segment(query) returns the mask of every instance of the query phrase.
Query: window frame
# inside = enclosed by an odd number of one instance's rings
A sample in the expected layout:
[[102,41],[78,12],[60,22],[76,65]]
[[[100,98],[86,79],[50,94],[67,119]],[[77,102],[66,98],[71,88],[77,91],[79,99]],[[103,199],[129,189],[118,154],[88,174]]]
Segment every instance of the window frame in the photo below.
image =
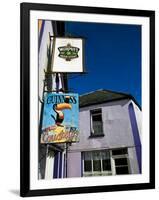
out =
[[[128,175],[126,174],[117,174],[116,171],[115,159],[126,158],[127,160],[127,165],[124,166],[128,166],[128,171],[129,173],[127,174],[131,174],[130,162],[128,152],[128,148],[116,148],[118,149],[113,149],[110,151],[111,157],[112,172],[112,175]],[[122,150],[123,149],[127,149],[127,153],[125,154],[123,154],[113,155],[113,150]]]
[[[103,163],[102,154],[101,156],[102,151],[107,151],[109,152],[109,156],[110,155],[110,151],[106,149],[102,150],[98,150],[88,151],[81,152],[82,154],[82,177],[97,176],[101,176],[112,175],[112,172],[111,161],[110,159],[110,164],[111,170],[103,170]],[[84,160],[85,162],[84,157],[84,153],[86,152],[90,152],[91,156],[91,171],[89,172],[85,172],[84,169],[85,165],[84,167]],[[99,171],[94,171],[93,168],[93,160],[94,162],[93,157],[93,152],[98,152],[100,153],[100,157],[99,161],[100,159],[100,164],[101,170]],[[108,157],[110,158],[112,157]]]
[[[104,132],[103,119],[102,108],[98,108],[94,109],[91,109],[90,112],[90,136],[88,137],[92,138],[99,137],[103,137],[104,136]],[[93,113],[95,114],[92,113],[96,111],[100,111],[101,117],[102,128],[102,132],[98,134],[95,134],[94,132],[93,125],[93,121],[92,117],[94,114],[94,116],[99,114],[97,113],[98,114]]]
[[[89,151],[85,151],[81,152],[82,156],[81,155],[82,159],[82,177],[97,176],[101,176],[118,175],[124,175],[133,174],[131,173],[130,162],[128,152],[128,148],[126,147],[124,148],[108,149],[95,150]],[[127,165],[123,165],[123,166],[127,166],[128,168],[128,174],[117,174],[116,171],[115,159],[119,159],[122,158],[126,158],[127,160]],[[100,159],[101,171],[94,171],[93,168],[93,152],[100,152]],[[102,154],[101,156],[102,151],[107,151],[109,152],[110,164],[111,170],[103,170],[103,163]],[[89,172],[85,172],[84,169],[84,153],[86,152],[90,152],[91,154],[91,171]],[[113,154],[113,150],[117,150],[120,149],[118,150],[125,149],[127,150],[127,152],[126,154],[114,155]]]

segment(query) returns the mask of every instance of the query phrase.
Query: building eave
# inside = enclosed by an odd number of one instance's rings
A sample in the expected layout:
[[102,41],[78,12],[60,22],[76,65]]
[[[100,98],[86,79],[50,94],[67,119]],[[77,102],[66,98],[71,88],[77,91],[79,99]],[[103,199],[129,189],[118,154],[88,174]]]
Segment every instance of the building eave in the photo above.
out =
[[81,106],[78,107],[81,108],[92,106],[95,105],[100,105],[104,103],[114,102],[124,100],[128,99],[126,100],[131,100],[137,105],[140,110],[141,110],[141,107],[137,102],[133,96],[129,95],[128,95],[125,97],[119,98],[111,100],[104,101],[99,103],[100,102],[85,105]]

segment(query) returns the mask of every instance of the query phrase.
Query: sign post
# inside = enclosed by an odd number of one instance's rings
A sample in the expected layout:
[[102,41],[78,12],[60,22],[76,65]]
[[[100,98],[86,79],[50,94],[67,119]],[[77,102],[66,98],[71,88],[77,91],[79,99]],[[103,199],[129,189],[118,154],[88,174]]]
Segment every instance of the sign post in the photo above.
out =
[[[50,75],[55,74],[55,91],[47,91],[49,90],[43,92],[43,111],[41,123],[40,136],[40,144],[47,144],[47,153],[49,150],[49,145],[61,144],[61,143],[65,144],[65,177],[67,177],[67,169],[68,149],[71,143],[80,141],[79,140],[79,103],[78,94],[72,93],[66,93],[65,88],[59,88],[60,83],[59,74],[70,73],[83,73],[84,69],[83,49],[84,41],[82,38],[62,37],[58,37],[50,36],[50,44],[53,48],[50,48],[49,67],[45,73]],[[49,84],[47,88],[52,88]],[[62,89],[65,93],[61,93]]]

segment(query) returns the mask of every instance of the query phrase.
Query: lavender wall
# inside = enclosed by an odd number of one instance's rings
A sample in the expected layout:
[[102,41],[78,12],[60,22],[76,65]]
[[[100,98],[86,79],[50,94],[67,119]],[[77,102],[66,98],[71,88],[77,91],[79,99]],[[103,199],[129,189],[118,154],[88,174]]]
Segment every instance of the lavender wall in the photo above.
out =
[[70,152],[69,154],[68,152],[67,165],[68,165],[67,169],[67,173],[68,177],[81,177],[81,152]]
[[[91,106],[85,107],[80,109],[80,118],[79,122],[80,130],[80,143],[75,143],[70,147],[68,152],[69,158],[68,168],[72,169],[68,171],[68,177],[78,177],[81,170],[81,156],[80,156],[82,151],[87,151],[105,149],[128,147],[128,151],[130,154],[130,171],[133,173],[139,173],[138,164],[134,149],[134,142],[128,109],[128,105],[132,102],[129,100],[120,100],[122,101],[111,102],[98,105]],[[104,127],[103,126],[104,132],[105,137],[94,138],[90,138],[90,110],[98,108],[102,108],[102,115]],[[71,168],[78,168],[78,170],[74,170]]]

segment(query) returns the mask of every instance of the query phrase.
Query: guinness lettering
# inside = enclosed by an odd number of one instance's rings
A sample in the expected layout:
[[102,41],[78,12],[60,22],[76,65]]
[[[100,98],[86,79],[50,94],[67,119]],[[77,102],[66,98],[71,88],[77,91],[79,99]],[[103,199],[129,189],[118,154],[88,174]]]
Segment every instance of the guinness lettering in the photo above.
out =
[[[53,96],[49,96],[47,99],[47,104],[55,104],[64,103],[65,101],[65,96],[63,95],[57,95],[59,96],[51,95]],[[69,103],[74,104],[78,103],[77,102],[76,97],[74,96],[70,96]]]

